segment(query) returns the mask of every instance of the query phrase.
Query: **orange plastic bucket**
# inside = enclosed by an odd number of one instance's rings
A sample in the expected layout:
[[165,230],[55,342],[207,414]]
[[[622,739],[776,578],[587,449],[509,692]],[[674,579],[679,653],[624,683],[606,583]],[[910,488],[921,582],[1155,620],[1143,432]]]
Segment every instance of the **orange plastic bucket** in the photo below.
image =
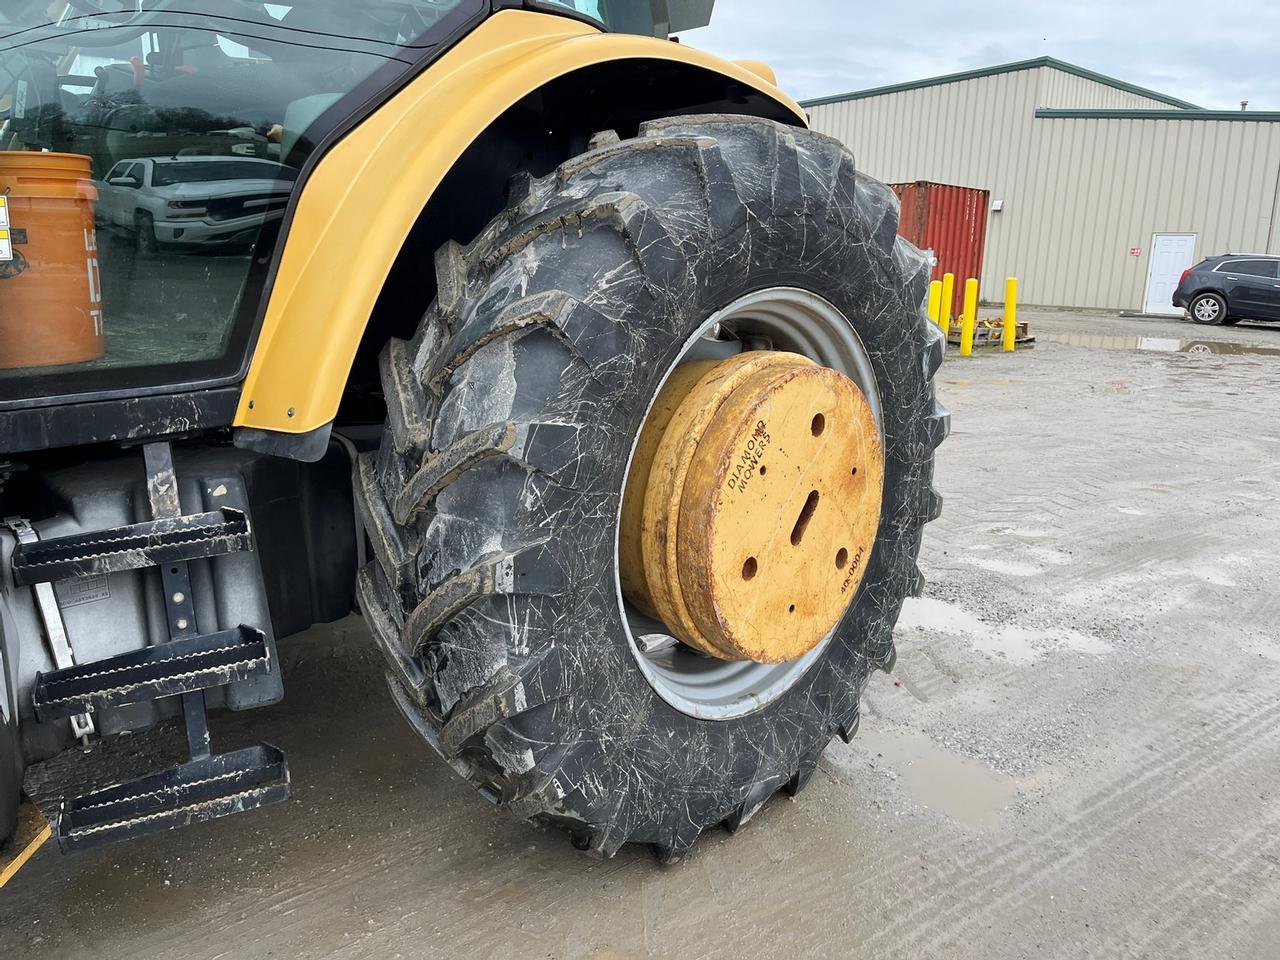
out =
[[0,152],[0,285],[0,370],[83,362],[101,357],[104,352],[102,297],[95,228],[94,206],[98,195],[91,179],[91,158],[81,155],[25,152]]

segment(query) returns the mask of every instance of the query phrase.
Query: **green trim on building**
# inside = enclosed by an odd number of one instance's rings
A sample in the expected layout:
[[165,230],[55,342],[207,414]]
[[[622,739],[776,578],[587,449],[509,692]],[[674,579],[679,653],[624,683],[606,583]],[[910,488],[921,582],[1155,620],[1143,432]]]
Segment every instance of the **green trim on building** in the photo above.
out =
[[1118,110],[1114,109],[1076,109],[1038,108],[1034,114],[1037,119],[1129,119],[1152,120],[1196,120],[1262,122],[1280,122],[1280,112],[1256,111],[1225,111],[1198,109],[1177,110],[1149,109]]
[[806,109],[813,107],[898,93],[1043,67],[1048,67],[1120,90],[1166,103],[1173,107],[1188,110],[1201,110],[1198,105],[1145,88],[1051,57],[1046,56],[1037,58],[910,82],[877,87],[849,93],[804,101],[800,105]]

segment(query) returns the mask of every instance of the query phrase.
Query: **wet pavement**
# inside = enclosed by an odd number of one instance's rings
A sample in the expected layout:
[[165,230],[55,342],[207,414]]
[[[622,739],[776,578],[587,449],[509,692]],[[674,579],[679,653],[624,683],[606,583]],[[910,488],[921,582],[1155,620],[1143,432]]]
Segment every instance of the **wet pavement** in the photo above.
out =
[[[1233,325],[1200,325],[1181,317],[1124,316],[1112,313],[1084,313],[1067,310],[1051,310],[1032,308],[1021,308],[1018,313],[1019,319],[1030,323],[1032,332],[1039,339],[1067,335],[1093,337],[1145,338],[1154,340],[1201,341],[1228,341],[1265,347],[1280,347],[1280,324],[1246,320]],[[1000,316],[1003,310],[997,306],[980,310],[982,316]]]
[[1247,356],[1254,355],[1261,356],[1280,357],[1280,342],[1275,346],[1256,343],[1216,339],[1181,339],[1157,337],[1129,337],[1098,334],[1051,333],[1038,335],[1038,342],[1057,343],[1094,349],[1138,350],[1167,353],[1185,353],[1199,355]]
[[[1056,341],[1074,335],[1197,341],[1205,332],[1186,323],[1031,315],[1037,347],[1011,355],[947,356],[939,387],[956,425],[937,467],[946,513],[927,533],[921,566],[930,581],[923,599],[909,601],[896,633],[900,654],[895,673],[872,678],[857,740],[830,746],[811,785],[796,799],[774,798],[739,834],[708,833],[684,862],[664,869],[638,848],[605,863],[582,858],[559,834],[532,830],[483,802],[408,732],[388,700],[364,626],[355,618],[284,641],[286,702],[269,710],[213,718],[219,749],[267,740],[289,751],[295,795],[288,805],[65,859],[49,848],[0,897],[0,956],[7,958],[523,958],[784,956],[846,958],[1275,958],[1280,936],[1280,619],[1280,361],[1272,354],[1100,349]],[[157,765],[181,748],[181,730],[172,727],[37,770],[29,785],[51,797],[64,764],[87,759],[101,779]],[[1280,328],[1240,326],[1206,338],[1280,347]]]

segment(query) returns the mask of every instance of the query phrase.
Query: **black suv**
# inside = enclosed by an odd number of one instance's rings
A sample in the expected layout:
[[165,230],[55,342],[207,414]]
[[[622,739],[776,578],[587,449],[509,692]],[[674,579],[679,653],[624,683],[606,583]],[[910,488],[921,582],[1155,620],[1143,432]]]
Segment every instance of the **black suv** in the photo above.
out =
[[1207,258],[1183,273],[1172,299],[1172,305],[1186,309],[1191,320],[1203,324],[1233,324],[1245,319],[1280,321],[1280,257],[1263,255],[1226,255]]

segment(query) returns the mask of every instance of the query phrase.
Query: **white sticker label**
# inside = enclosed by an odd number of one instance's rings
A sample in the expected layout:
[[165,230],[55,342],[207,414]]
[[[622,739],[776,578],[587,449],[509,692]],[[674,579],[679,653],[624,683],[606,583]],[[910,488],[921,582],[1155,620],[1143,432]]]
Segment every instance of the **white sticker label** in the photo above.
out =
[[0,230],[0,263],[11,262],[13,259],[13,249],[9,231],[7,230]]
[[56,583],[55,588],[60,605],[65,608],[110,598],[111,594],[108,576],[104,574],[77,580],[69,580]]
[[10,229],[8,205],[7,197],[0,196],[0,229]]
[[20,120],[25,119],[26,115],[28,81],[19,81],[16,85],[14,94],[13,111],[14,118]]

